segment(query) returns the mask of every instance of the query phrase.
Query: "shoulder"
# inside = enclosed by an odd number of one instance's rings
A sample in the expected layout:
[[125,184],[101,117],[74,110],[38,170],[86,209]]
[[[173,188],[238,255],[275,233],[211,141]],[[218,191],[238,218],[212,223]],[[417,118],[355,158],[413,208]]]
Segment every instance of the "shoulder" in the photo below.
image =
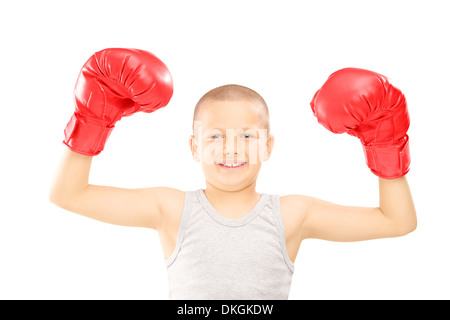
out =
[[186,192],[178,189],[167,187],[158,187],[154,189],[157,200],[158,205],[160,209],[161,214],[166,215],[175,212],[179,211],[180,208],[183,209]]
[[158,207],[160,215],[160,227],[157,229],[160,231],[168,229],[176,228],[181,218],[184,206],[186,192],[178,189],[167,187],[153,187],[148,189]]
[[311,197],[303,195],[290,194],[292,195],[288,195],[280,196],[280,212],[285,229],[286,237],[288,237],[291,235],[300,235],[303,223],[305,219],[308,209],[309,204],[310,206]]
[[279,196],[280,205],[280,209],[282,212],[282,214],[289,215],[293,215],[297,216],[300,214],[305,214],[307,208],[311,201],[311,197],[303,195],[290,194],[290,195]]

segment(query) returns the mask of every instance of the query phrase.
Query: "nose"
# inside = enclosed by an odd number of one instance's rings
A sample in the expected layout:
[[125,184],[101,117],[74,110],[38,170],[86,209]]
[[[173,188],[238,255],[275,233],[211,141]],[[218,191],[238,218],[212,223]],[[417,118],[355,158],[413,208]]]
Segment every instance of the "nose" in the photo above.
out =
[[226,136],[223,143],[223,152],[225,156],[229,157],[233,157],[237,155],[245,154],[245,140],[244,143],[239,139],[237,135],[234,134],[234,132],[227,132]]
[[236,151],[237,142],[235,137],[229,136],[228,133],[224,140],[224,144],[223,147],[225,151],[226,154],[230,154],[233,153],[233,155]]

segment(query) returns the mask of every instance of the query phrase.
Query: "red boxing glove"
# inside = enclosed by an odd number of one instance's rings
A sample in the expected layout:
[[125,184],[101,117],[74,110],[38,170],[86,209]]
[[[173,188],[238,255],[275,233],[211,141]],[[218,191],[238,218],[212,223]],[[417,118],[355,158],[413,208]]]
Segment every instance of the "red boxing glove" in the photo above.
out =
[[63,142],[73,151],[85,155],[92,156],[97,155],[101,152],[117,121],[124,117],[140,111],[149,113],[167,105],[173,95],[173,85],[171,76],[168,69],[161,60],[149,52],[137,49],[109,48],[98,52],[91,56],[82,68],[75,86],[74,94],[75,98],[75,111],[65,129],[65,138]]
[[409,138],[406,133],[409,127],[410,121],[405,98],[401,91],[390,84],[387,77],[371,71],[353,68],[346,68],[331,74],[320,90],[316,92],[311,102],[311,108],[319,123],[329,130],[334,133],[347,133],[360,139],[365,155],[367,165],[374,174],[385,179],[395,179],[407,174],[410,166]]

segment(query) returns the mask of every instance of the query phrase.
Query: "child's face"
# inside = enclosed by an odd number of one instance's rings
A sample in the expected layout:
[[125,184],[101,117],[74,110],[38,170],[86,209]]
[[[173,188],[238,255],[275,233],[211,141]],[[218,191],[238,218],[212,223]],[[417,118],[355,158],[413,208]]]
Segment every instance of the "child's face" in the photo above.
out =
[[229,191],[240,190],[256,182],[262,162],[268,159],[273,147],[274,139],[272,135],[268,135],[265,115],[260,107],[250,100],[242,100],[238,101],[207,101],[198,115],[194,124],[194,136],[190,136],[190,146],[195,160],[201,162],[207,183],[211,184],[220,189]]

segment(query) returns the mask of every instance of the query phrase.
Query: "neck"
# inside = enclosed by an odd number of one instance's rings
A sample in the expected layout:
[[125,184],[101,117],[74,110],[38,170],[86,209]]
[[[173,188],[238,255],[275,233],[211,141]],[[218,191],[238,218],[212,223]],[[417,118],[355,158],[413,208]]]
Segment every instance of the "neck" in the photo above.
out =
[[255,182],[247,186],[242,189],[232,190],[227,190],[221,189],[217,187],[206,182],[205,196],[207,197],[210,202],[219,205],[233,206],[238,205],[244,203],[251,203],[258,200],[261,195],[255,191],[256,183]]

